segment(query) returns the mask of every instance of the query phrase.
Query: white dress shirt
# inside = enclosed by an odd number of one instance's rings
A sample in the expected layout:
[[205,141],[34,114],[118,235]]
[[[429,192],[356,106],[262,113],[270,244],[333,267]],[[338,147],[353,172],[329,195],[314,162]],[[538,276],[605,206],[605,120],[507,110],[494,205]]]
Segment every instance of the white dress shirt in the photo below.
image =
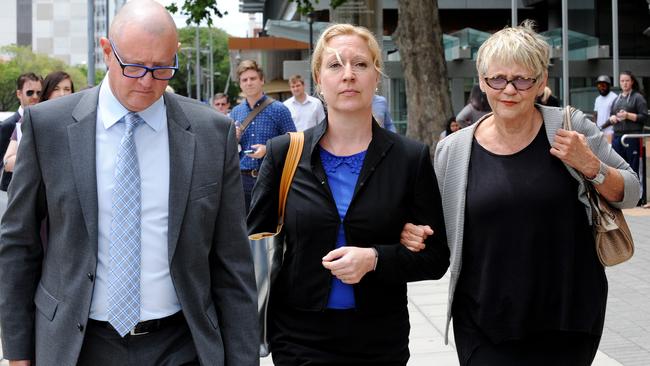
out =
[[[169,183],[170,179],[169,145],[166,108],[162,97],[149,107],[138,113],[146,122],[135,130],[135,140],[141,179],[141,306],[140,317],[141,321],[165,317],[178,312],[181,308],[171,279],[168,258]],[[107,74],[100,87],[96,126],[96,163],[98,206],[98,261],[95,284],[89,317],[96,320],[108,321],[108,292],[110,232],[112,216],[112,199],[116,161],[120,143],[125,131],[125,123],[116,123],[129,112],[112,94]]]
[[325,117],[324,109],[321,101],[314,97],[307,95],[305,101],[301,104],[294,96],[284,101],[284,105],[289,109],[297,131],[303,131],[316,125],[322,121]]

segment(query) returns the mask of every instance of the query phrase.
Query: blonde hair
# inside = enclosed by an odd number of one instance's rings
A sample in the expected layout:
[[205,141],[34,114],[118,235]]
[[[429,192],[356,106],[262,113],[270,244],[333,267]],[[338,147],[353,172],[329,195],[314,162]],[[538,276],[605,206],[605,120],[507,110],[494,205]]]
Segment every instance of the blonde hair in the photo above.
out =
[[289,78],[289,84],[293,84],[299,82],[304,85],[304,80],[303,80],[301,75],[297,74],[293,75]]
[[238,82],[241,76],[245,71],[252,70],[256,71],[261,79],[263,80],[264,78],[263,70],[258,65],[256,61],[252,60],[242,60],[237,67],[236,71],[238,80],[237,79]]
[[542,81],[542,76],[546,73],[548,68],[550,48],[544,37],[534,31],[535,22],[531,20],[526,20],[520,26],[512,27],[507,27],[489,37],[480,47],[477,54],[476,63],[477,71],[480,77],[486,77],[487,71],[490,63],[497,63],[503,65],[520,65],[532,72],[538,83]]
[[[379,74],[383,74],[382,69],[382,58],[381,49],[375,37],[366,27],[356,26],[349,24],[335,24],[330,26],[323,31],[316,44],[312,58],[311,68],[313,80],[319,80],[320,72],[320,68],[323,61],[323,54],[327,48],[327,44],[334,38],[338,36],[351,35],[355,35],[360,37],[366,42],[370,52],[375,69]],[[317,84],[317,89],[321,88]]]

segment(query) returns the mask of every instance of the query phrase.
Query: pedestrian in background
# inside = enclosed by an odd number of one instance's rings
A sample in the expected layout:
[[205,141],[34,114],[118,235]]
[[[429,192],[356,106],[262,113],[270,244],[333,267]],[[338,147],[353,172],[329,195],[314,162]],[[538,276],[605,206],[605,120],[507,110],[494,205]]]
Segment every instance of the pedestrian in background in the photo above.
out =
[[553,94],[551,89],[547,86],[545,86],[543,91],[541,95],[539,95],[536,99],[536,103],[546,106],[556,107],[560,107],[560,105],[559,101]]
[[273,137],[296,131],[289,109],[280,102],[268,96],[263,92],[264,76],[262,69],[255,60],[244,60],[237,66],[237,73],[240,86],[245,99],[231,111],[230,117],[235,121],[240,148],[240,171],[244,192],[246,212],[249,210],[252,190],[257,178],[261,163],[266,154],[266,142]]
[[628,162],[634,171],[639,175],[640,143],[640,139],[636,138],[626,139],[627,147],[621,143],[621,139],[624,134],[632,134],[643,133],[643,129],[648,119],[648,109],[646,100],[639,90],[638,82],[633,74],[629,71],[622,71],[619,78],[620,93],[611,105],[609,121],[613,124],[614,134],[612,144],[615,151]]
[[213,107],[218,111],[227,116],[230,112],[230,104],[229,100],[228,95],[227,95],[223,93],[218,93],[214,95],[213,100]]
[[75,92],[74,84],[69,74],[63,71],[56,71],[47,75],[43,82],[43,91],[41,95],[40,102],[43,102],[52,99],[54,99],[71,94]]
[[306,94],[305,89],[304,81],[300,75],[294,75],[289,78],[289,84],[292,95],[293,96],[282,103],[289,109],[297,131],[303,131],[316,125],[321,122],[325,117],[325,115],[322,102],[319,99]]
[[[57,98],[74,93],[74,86],[69,74],[62,71],[56,71],[47,75],[43,82],[43,88],[39,102],[43,102],[48,100]],[[22,136],[22,132],[20,127],[21,123],[18,122],[11,136],[10,141],[3,159],[5,171],[9,172],[13,172],[18,146]]]
[[467,105],[457,114],[456,121],[460,124],[461,128],[466,127],[473,124],[486,114],[490,112],[491,108],[485,94],[478,85],[474,85],[471,90]]
[[[448,325],[453,316],[455,341],[460,365],[545,365],[587,366],[592,363],[602,334],[607,298],[607,282],[605,271],[596,254],[589,203],[585,191],[584,179],[590,181],[605,199],[618,208],[634,207],[640,196],[639,181],[630,166],[613,151],[596,125],[578,110],[571,117],[573,131],[563,130],[563,109],[535,104],[536,97],[542,94],[548,78],[549,45],[543,37],[533,31],[531,21],[525,21],[522,26],[505,28],[488,38],[478,50],[476,63],[481,89],[485,91],[493,111],[475,124],[450,135],[437,145],[434,163],[441,191],[451,256]],[[418,239],[428,228],[406,225],[403,244],[417,250]]]
[[612,142],[613,130],[612,123],[609,121],[611,108],[613,103],[617,98],[617,94],[610,90],[611,81],[608,75],[600,75],[596,81],[596,85],[599,95],[594,102],[594,119],[597,125],[604,133],[610,143]]
[[[319,92],[327,107],[327,119],[304,133],[305,140],[301,158],[288,194],[283,228],[286,250],[280,272],[272,287],[269,308],[271,351],[275,365],[406,365],[409,358],[408,342],[410,325],[407,304],[407,282],[440,278],[447,270],[449,253],[445,241],[444,228],[439,196],[427,146],[385,130],[372,120],[372,99],[381,75],[381,51],[375,38],[367,29],[346,24],[336,24],[324,30],[316,45],[312,61],[312,73]],[[276,231],[280,176],[288,148],[289,136],[271,139],[254,192],[248,223],[249,233]],[[426,249],[416,254],[398,243],[402,225],[413,220],[432,227],[436,233],[426,240]]]
[[372,102],[372,110],[373,116],[380,126],[392,132],[396,132],[396,128],[393,123],[386,98],[380,95],[374,94]]
[[457,131],[461,128],[459,123],[457,121],[455,116],[451,116],[447,121],[445,130],[440,134],[440,140],[441,140],[446,137]]
[[20,103],[18,111],[0,124],[0,156],[3,157],[2,165],[3,171],[0,180],[0,191],[7,191],[8,186],[12,178],[12,172],[6,169],[4,157],[9,145],[17,123],[21,120],[24,113],[25,108],[38,103],[42,92],[42,78],[31,72],[22,74],[17,78],[16,85],[16,96]]

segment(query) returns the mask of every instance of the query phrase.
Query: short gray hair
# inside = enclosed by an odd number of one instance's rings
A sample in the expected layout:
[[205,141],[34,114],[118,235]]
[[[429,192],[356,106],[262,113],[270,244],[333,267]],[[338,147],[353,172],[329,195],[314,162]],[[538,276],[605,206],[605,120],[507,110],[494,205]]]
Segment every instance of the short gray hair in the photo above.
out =
[[540,77],[546,72],[548,68],[550,48],[544,37],[535,32],[534,28],[535,24],[532,20],[526,20],[520,26],[512,27],[507,27],[489,37],[481,46],[477,54],[476,65],[479,77],[485,77],[490,63],[495,62],[504,65],[514,64],[522,66],[532,72],[539,82],[541,82]]

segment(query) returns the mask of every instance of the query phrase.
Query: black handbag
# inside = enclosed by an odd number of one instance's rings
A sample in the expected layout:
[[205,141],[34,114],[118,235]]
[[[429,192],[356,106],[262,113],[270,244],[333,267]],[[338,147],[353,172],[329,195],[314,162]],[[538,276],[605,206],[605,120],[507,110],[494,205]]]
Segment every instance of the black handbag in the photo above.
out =
[[9,184],[11,181],[13,173],[11,172],[5,171],[3,166],[2,172],[0,178],[0,190],[6,192],[8,189]]

